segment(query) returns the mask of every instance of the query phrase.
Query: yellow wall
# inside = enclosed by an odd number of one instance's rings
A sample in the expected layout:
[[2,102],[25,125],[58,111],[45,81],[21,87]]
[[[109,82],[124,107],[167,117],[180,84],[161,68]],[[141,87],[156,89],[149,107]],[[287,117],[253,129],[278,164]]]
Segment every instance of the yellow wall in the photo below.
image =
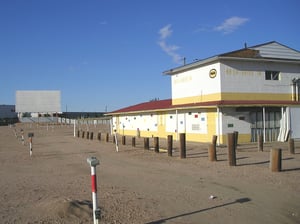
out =
[[290,94],[281,94],[261,93],[225,93],[219,94],[221,93],[215,93],[217,94],[212,94],[200,96],[196,96],[185,98],[176,99],[172,99],[172,104],[176,105],[194,103],[198,103],[210,101],[229,100],[266,100],[270,101],[287,100],[292,100],[292,95]]
[[[218,135],[217,124],[216,124],[218,116],[216,108],[207,108],[206,110],[202,109],[207,115],[206,120],[207,118],[207,134],[203,133],[196,133],[186,132],[186,140],[196,142],[206,142],[210,143],[214,134],[218,136],[218,143],[223,144],[227,144],[227,133],[219,136]],[[140,130],[139,133],[141,138],[146,137],[154,137],[167,138],[168,135],[172,135],[174,140],[179,140],[179,133],[175,132],[165,131],[167,130],[166,125],[166,117],[170,115],[168,111],[166,111],[157,113],[158,118],[157,121],[157,131]],[[138,137],[138,131],[130,129],[131,130],[123,129],[121,125],[117,125],[117,133],[121,135],[134,136]],[[251,133],[243,134],[239,133],[239,138],[238,136],[239,143],[246,143],[251,141]],[[116,119],[116,125],[121,119],[118,115]],[[186,112],[189,110],[185,110],[185,114]],[[175,123],[175,118],[174,121]]]
[[217,94],[211,94],[200,96],[187,97],[187,98],[172,99],[172,104],[175,105],[186,104],[191,103],[195,103],[211,101],[216,101],[221,100],[221,94],[219,93],[215,93]]
[[280,94],[262,93],[222,93],[222,100],[267,100],[271,101],[286,100],[292,100],[292,95],[290,94]]
[[[251,134],[240,134],[239,132],[238,137],[238,144],[241,143],[247,143],[251,142]],[[228,139],[227,141],[228,136],[226,135],[221,135],[220,138],[220,144],[224,144],[227,145]]]

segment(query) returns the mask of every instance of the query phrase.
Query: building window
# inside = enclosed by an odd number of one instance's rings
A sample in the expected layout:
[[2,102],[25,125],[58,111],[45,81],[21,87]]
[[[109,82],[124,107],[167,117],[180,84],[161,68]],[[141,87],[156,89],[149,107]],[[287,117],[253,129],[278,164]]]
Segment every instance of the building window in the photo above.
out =
[[279,80],[279,76],[280,72],[278,71],[265,71],[265,80]]

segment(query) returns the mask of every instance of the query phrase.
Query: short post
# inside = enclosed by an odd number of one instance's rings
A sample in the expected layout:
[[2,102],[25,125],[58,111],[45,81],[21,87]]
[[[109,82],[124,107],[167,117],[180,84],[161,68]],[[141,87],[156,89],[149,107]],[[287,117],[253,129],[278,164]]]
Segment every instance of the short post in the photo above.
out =
[[159,138],[158,137],[154,137],[154,151],[157,153],[159,153]]
[[209,150],[208,148],[209,156],[209,161],[217,161],[216,149],[216,145],[212,144],[209,144]]
[[217,135],[213,135],[212,142],[212,144],[216,145],[217,143]]
[[282,163],[281,165],[282,155],[282,150],[278,148],[273,148],[275,149],[271,149],[270,160],[270,168],[272,172],[279,172],[281,171],[281,167]]
[[258,151],[261,151],[262,153],[263,149],[263,143],[264,145],[263,140],[263,136],[261,133],[258,137]]
[[291,138],[289,140],[289,153],[291,154],[295,154],[295,147],[294,140],[295,139]]
[[149,139],[150,138],[146,137],[144,139],[144,149],[145,149],[149,150],[150,146],[149,148]]
[[101,132],[98,132],[97,140],[98,139],[100,142],[101,140]]
[[173,135],[168,135],[167,139],[168,137],[168,148],[167,146],[168,152],[168,156],[171,156],[172,157],[173,143]]
[[91,132],[90,135],[90,140],[93,140],[93,132]]
[[109,142],[109,133],[106,133],[106,142]]
[[86,137],[85,136],[85,131],[82,131],[82,138]]
[[30,156],[31,157],[33,152],[32,147],[32,139],[34,135],[34,133],[28,133],[29,141]]
[[235,149],[237,149],[238,141],[238,133],[239,135],[238,131],[234,131],[234,145]]
[[86,139],[89,139],[89,136],[90,134],[88,130],[87,133]]
[[136,147],[136,138],[134,137],[132,137],[132,147]]
[[80,136],[80,131],[78,129],[77,134],[78,139]]
[[186,134],[184,133],[180,133],[180,150],[181,148],[180,153],[180,157],[181,159],[186,158]]
[[97,199],[97,183],[96,170],[96,166],[99,165],[99,160],[95,157],[91,157],[87,158],[87,163],[90,165],[91,169],[91,182],[92,194],[93,212],[93,218],[94,224],[98,224],[99,223],[100,215],[100,209],[98,208]]
[[233,133],[228,133],[228,144],[227,142],[228,147],[228,151],[229,165],[232,166],[236,166],[236,160],[235,143],[235,134]]
[[122,137],[122,145],[126,145],[126,136],[124,134]]

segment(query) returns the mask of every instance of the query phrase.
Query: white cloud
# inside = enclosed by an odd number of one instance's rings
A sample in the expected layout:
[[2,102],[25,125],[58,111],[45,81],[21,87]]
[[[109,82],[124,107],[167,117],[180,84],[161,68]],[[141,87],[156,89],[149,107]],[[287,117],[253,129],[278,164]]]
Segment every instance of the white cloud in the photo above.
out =
[[167,55],[171,56],[173,61],[178,64],[182,63],[181,62],[182,57],[176,52],[179,48],[179,47],[175,45],[171,45],[167,44],[166,39],[171,36],[173,32],[171,29],[171,24],[168,24],[159,30],[160,39],[158,43],[158,44],[161,48]]
[[102,21],[98,24],[103,25],[107,25],[109,23],[106,21]]
[[171,35],[173,31],[171,29],[171,24],[167,25],[159,30],[160,38],[161,39],[165,39],[170,36],[171,36]]
[[225,34],[228,34],[232,32],[241,26],[249,20],[248,18],[235,17],[231,17],[227,19],[222,23],[222,24],[214,28],[214,30],[222,32]]

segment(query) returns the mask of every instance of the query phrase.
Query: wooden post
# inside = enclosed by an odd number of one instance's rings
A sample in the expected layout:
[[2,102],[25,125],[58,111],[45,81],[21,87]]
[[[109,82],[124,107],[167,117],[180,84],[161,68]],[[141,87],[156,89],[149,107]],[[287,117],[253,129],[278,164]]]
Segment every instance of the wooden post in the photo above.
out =
[[228,133],[228,153],[229,165],[232,166],[236,166],[236,160],[235,143],[235,134],[233,133]]
[[101,132],[98,132],[97,140],[98,139],[100,142],[101,140]]
[[109,133],[106,133],[106,142],[109,142]]
[[89,139],[89,131],[87,131],[87,135],[86,138]]
[[91,132],[90,135],[90,140],[93,140],[93,132]]
[[213,135],[212,142],[212,144],[216,145],[217,141],[217,136],[215,135]]
[[291,154],[295,154],[295,149],[294,140],[295,139],[291,138],[289,140],[289,153]]
[[158,137],[154,137],[154,151],[157,153],[159,153],[159,138]]
[[122,138],[122,145],[125,145],[126,143],[126,136],[123,135]]
[[82,132],[82,138],[86,137],[85,136],[85,132],[83,130]]
[[238,141],[238,134],[240,134],[236,131],[234,131],[234,145],[235,151],[237,149]]
[[167,147],[168,151],[168,156],[172,156],[173,144],[173,136],[172,135],[168,135],[168,149]]
[[80,131],[78,129],[77,134],[78,139],[80,136]]
[[263,136],[261,133],[258,137],[258,151],[261,151],[262,153],[263,149]]
[[270,160],[270,168],[272,172],[280,172],[281,170],[281,164],[282,154],[282,150],[278,148],[274,148],[276,149],[271,149]]
[[136,138],[134,137],[132,137],[132,147],[136,147]]
[[181,159],[186,158],[186,134],[184,133],[180,133],[180,147],[181,145],[180,150],[181,148],[180,153],[180,157]]
[[209,161],[217,161],[216,149],[216,145],[212,144],[209,144],[209,150],[208,148],[209,156]]
[[146,137],[144,139],[144,149],[150,150],[149,149],[149,139],[150,138]]

